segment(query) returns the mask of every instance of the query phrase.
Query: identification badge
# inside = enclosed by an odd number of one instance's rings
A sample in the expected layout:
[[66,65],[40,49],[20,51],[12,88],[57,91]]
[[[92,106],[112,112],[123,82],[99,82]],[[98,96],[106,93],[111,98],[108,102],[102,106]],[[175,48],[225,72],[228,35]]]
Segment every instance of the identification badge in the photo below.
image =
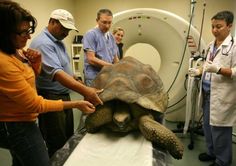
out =
[[206,72],[205,76],[205,80],[210,81],[211,77],[211,73],[207,72]]

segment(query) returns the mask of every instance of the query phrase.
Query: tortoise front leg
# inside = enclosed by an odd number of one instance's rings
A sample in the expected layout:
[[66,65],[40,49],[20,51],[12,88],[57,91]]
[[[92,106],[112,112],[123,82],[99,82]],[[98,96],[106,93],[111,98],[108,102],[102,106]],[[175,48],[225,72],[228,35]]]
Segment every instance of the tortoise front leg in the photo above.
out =
[[143,115],[145,116],[140,117],[139,124],[139,128],[141,132],[146,139],[151,141],[157,143],[157,145],[164,149],[165,149],[176,159],[181,159],[183,155],[183,153],[184,147],[182,143],[173,132],[161,124],[155,121],[152,117],[148,115]]
[[88,115],[85,121],[85,128],[86,128],[88,132],[93,133],[97,131],[97,129],[105,124],[110,123],[112,120],[113,113],[112,109],[111,104],[107,103],[109,104],[100,105],[96,107],[96,111],[93,113]]

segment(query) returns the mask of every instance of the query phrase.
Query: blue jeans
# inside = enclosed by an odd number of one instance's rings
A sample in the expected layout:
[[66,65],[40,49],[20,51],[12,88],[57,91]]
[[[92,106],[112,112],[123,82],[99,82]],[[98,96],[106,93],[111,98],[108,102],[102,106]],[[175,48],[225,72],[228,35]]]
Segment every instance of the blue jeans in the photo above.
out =
[[49,158],[45,144],[39,129],[36,123],[34,122],[0,122],[0,147],[7,149],[9,149],[13,159],[13,166],[49,166],[50,164]]
[[[44,113],[39,115],[38,120],[39,118],[39,127],[43,137],[46,143],[48,150],[49,157],[51,158],[56,151],[63,147],[66,142],[74,133],[73,109],[64,109],[64,111],[50,112]],[[40,90],[37,93],[47,99],[56,100],[61,99],[64,101],[70,101],[70,95],[68,94],[54,94]]]

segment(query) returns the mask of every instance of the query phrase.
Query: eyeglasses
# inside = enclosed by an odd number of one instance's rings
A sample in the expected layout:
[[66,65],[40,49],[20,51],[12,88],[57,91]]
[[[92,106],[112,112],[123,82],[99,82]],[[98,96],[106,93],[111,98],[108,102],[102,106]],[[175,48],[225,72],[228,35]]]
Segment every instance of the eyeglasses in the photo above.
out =
[[22,37],[25,37],[29,35],[34,33],[34,29],[32,27],[27,30],[24,30],[20,32],[17,32],[16,34]]

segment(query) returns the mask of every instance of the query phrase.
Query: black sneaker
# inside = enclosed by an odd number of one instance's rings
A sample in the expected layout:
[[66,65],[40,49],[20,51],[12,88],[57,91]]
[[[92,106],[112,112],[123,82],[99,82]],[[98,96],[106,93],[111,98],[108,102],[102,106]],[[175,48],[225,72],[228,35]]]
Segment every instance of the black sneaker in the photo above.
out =
[[198,158],[199,158],[200,161],[212,161],[216,159],[214,156],[211,156],[206,153],[201,153]]

